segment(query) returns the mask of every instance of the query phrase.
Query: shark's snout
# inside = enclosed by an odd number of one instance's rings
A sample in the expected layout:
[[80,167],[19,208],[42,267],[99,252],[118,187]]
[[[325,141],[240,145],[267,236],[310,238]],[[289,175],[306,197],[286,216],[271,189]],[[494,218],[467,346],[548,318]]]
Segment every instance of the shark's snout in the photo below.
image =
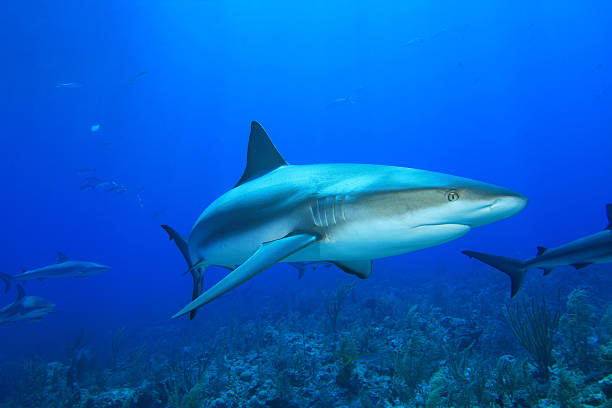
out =
[[490,209],[495,212],[501,215],[505,218],[513,215],[521,211],[526,205],[528,201],[525,197],[518,193],[511,192],[513,193],[511,194],[499,197],[491,204]]
[[516,214],[522,210],[526,205],[528,201],[525,196],[511,190],[501,189],[493,195],[491,195],[481,208],[475,210],[472,215],[470,224],[472,227],[484,225],[504,219]]
[[112,269],[110,266],[98,264],[95,264],[92,268],[93,271],[96,272],[101,272]]

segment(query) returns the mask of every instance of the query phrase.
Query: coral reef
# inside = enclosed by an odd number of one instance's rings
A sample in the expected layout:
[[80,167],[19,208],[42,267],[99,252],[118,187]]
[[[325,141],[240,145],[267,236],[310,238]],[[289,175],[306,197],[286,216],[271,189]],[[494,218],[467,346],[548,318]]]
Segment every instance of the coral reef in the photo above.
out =
[[353,283],[334,285],[321,302],[321,290],[314,288],[289,301],[280,296],[254,313],[238,313],[233,308],[214,320],[201,316],[193,322],[181,322],[133,330],[126,326],[110,332],[104,343],[88,332],[78,331],[69,342],[60,361],[34,356],[22,362],[6,361],[0,371],[4,384],[0,405],[13,407],[138,408],[253,408],[462,407],[587,407],[612,408],[612,364],[611,309],[606,301],[578,288],[562,299],[551,290],[532,298],[515,299],[505,308],[492,306],[484,299],[501,297],[502,286],[477,291],[440,284],[391,286],[387,283],[366,288]]

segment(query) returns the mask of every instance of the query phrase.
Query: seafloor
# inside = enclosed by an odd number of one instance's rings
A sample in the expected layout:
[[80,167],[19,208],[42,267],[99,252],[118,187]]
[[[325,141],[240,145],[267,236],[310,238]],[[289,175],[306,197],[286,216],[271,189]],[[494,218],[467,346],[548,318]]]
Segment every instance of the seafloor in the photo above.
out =
[[[575,272],[569,268],[544,278],[534,271],[521,293],[512,300],[508,299],[508,280],[499,272],[483,268],[472,271],[434,271],[417,278],[405,271],[376,271],[386,278],[362,281],[327,271],[306,276],[303,291],[299,285],[277,294],[245,289],[218,301],[214,314],[202,310],[194,322],[173,322],[155,327],[127,327],[114,333],[104,348],[92,340],[99,336],[84,330],[66,346],[65,358],[54,362],[33,355],[25,361],[7,361],[0,368],[0,407],[105,407],[109,408],[166,407],[188,408],[261,407],[295,408],[318,407],[612,407],[612,334],[611,267],[598,266]],[[319,288],[312,282],[332,274],[336,281]]]

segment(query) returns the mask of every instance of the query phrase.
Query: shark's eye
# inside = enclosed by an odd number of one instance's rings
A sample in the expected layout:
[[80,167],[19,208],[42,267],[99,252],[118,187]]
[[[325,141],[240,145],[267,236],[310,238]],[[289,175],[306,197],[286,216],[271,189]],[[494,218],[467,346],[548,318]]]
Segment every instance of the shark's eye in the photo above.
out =
[[459,195],[458,192],[453,190],[447,193],[447,198],[449,202],[455,201],[459,199]]

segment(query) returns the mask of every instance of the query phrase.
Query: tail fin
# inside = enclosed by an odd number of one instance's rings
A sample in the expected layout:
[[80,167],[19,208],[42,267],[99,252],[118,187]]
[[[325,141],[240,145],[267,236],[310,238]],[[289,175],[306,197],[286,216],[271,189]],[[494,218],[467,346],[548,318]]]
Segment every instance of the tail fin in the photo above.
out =
[[[203,290],[203,277],[207,265],[202,261],[197,262],[203,266],[194,268],[194,265],[189,255],[188,246],[186,240],[177,232],[172,228],[167,225],[160,225],[168,233],[170,240],[174,241],[187,263],[193,280],[192,300],[194,300],[202,294]],[[194,320],[197,310],[190,311],[190,320]]]
[[4,293],[7,293],[9,290],[11,285],[15,280],[16,279],[12,276],[0,272],[0,280],[2,280],[5,284],[5,288]]
[[511,298],[517,293],[521,286],[526,272],[523,262],[510,258],[472,251],[463,251],[461,252],[471,258],[475,258],[509,275],[511,282]]

